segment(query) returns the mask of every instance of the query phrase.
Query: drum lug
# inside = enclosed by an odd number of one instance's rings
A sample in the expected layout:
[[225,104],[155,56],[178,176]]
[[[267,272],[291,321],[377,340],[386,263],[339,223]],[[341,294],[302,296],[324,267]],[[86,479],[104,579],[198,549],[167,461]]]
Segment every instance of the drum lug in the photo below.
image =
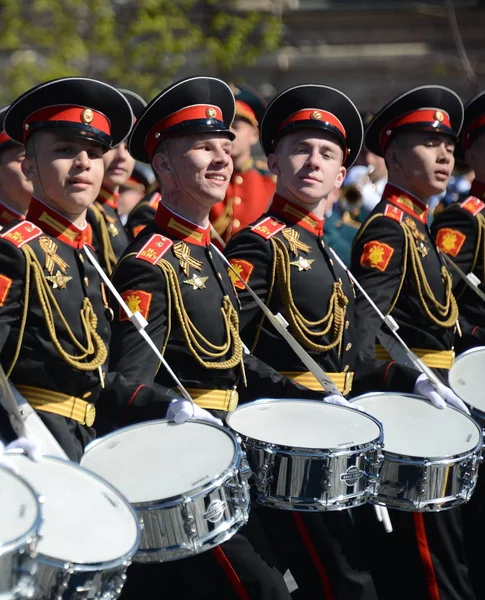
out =
[[258,485],[265,486],[273,482],[274,477],[272,473],[275,463],[275,458],[276,454],[274,450],[270,447],[266,447],[264,450],[264,462],[260,469],[260,473],[257,477],[257,481]]
[[195,518],[193,514],[193,501],[189,498],[184,498],[181,508],[181,514],[183,519],[184,525],[184,530],[186,534],[189,538],[193,539],[197,537],[197,530],[195,526]]

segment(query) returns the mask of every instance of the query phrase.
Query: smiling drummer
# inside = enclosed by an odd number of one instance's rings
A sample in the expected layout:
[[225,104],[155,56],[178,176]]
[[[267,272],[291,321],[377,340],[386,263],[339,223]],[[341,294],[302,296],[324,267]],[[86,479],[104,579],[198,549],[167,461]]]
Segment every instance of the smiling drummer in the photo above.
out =
[[[366,130],[365,143],[370,151],[385,158],[389,175],[382,199],[362,226],[354,242],[351,264],[353,273],[384,314],[391,314],[399,326],[400,335],[416,354],[446,382],[447,372],[453,362],[453,345],[458,317],[457,303],[452,293],[451,279],[427,226],[427,204],[431,196],[441,193],[446,189],[453,168],[455,143],[463,122],[463,106],[461,100],[452,90],[439,86],[422,86],[399,96],[378,112]],[[373,572],[380,598],[396,600],[414,598],[434,600],[470,600],[475,597],[470,584],[464,550],[460,508],[456,508],[437,513],[408,513],[394,510],[390,511],[395,532],[380,539],[372,526],[365,537],[370,543],[376,542],[368,553],[373,562]],[[377,343],[376,334],[381,325],[381,320],[365,299],[357,297],[357,333],[364,353],[379,359],[389,360],[388,352]],[[445,402],[460,408],[465,407],[448,387],[442,386],[441,397],[434,397],[423,375],[416,384],[416,393],[428,396],[436,406],[445,407]],[[370,526],[371,521],[363,519],[364,526]],[[437,431],[430,431],[430,435],[442,435]]]

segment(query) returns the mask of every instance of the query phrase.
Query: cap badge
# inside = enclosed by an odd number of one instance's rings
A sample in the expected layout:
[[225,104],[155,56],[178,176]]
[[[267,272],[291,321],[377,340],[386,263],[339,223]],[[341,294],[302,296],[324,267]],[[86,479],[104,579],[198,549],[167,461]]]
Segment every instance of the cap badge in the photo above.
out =
[[81,113],[81,118],[82,122],[88,124],[92,122],[94,117],[93,111],[91,109],[87,108]]
[[322,120],[323,116],[321,112],[317,110],[316,110],[311,113],[310,118],[314,120]]
[[445,117],[442,111],[437,110],[434,114],[434,119],[440,123],[444,121]]
[[210,107],[208,107],[205,112],[206,112],[206,116],[209,118],[214,118],[217,116],[217,112],[214,108]]

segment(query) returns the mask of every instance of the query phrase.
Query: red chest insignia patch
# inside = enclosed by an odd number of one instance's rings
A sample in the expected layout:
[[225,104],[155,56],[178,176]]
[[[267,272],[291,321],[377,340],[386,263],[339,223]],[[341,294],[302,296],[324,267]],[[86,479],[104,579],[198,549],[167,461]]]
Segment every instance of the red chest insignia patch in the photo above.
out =
[[269,239],[288,226],[287,225],[271,217],[266,217],[251,228],[251,230],[267,240]]
[[400,223],[402,221],[404,214],[402,210],[395,206],[389,204],[385,206],[384,215],[385,216],[394,220],[395,220]]
[[0,275],[0,307],[4,305],[6,300],[13,281],[12,279],[6,276],[2,275]]
[[159,234],[154,234],[140,250],[136,256],[136,258],[146,261],[155,266],[159,261],[173,245],[173,241]]
[[467,237],[460,231],[449,228],[443,228],[438,231],[436,238],[436,244],[441,251],[454,257],[459,253]]
[[[147,321],[148,319],[152,296],[152,293],[141,290],[127,290],[121,294],[121,296],[132,313],[140,312]],[[119,310],[119,321],[128,321],[129,319],[120,305]]]
[[227,268],[228,274],[233,284],[234,288],[238,289],[243,290],[245,289],[244,285],[241,280],[241,279],[247,284],[254,268],[254,264],[242,259],[229,259],[229,261],[232,266],[234,270]]
[[374,240],[364,244],[362,254],[360,260],[360,265],[368,267],[375,268],[383,272],[387,269],[390,260],[394,252],[393,248],[387,244]]
[[20,248],[25,244],[38,237],[43,234],[42,230],[34,224],[28,221],[24,221],[11,228],[6,232],[1,234],[0,237],[10,241],[11,243]]
[[465,200],[461,205],[462,208],[469,212],[474,216],[475,216],[485,207],[485,203],[475,197],[471,196]]

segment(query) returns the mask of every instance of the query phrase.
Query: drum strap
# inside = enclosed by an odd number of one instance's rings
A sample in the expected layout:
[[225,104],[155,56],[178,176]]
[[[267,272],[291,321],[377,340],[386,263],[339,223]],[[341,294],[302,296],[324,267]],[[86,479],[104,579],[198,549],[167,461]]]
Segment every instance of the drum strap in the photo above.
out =
[[[321,384],[311,372],[292,372],[283,371],[279,373],[291,379],[295,382],[315,391],[322,391],[323,389]],[[351,392],[354,374],[353,372],[327,372],[326,373],[332,380],[338,388],[342,395],[346,395]]]
[[[450,369],[454,361],[455,355],[454,350],[433,351],[429,349],[413,348],[410,350],[415,353],[428,367],[433,368]],[[393,359],[384,347],[377,345],[375,348],[375,358],[378,360],[384,360],[388,361]]]
[[22,385],[16,385],[17,390],[25,397],[33,408],[69,418],[89,427],[93,425],[96,414],[96,410],[94,405],[80,398],[45,389],[32,386]]

